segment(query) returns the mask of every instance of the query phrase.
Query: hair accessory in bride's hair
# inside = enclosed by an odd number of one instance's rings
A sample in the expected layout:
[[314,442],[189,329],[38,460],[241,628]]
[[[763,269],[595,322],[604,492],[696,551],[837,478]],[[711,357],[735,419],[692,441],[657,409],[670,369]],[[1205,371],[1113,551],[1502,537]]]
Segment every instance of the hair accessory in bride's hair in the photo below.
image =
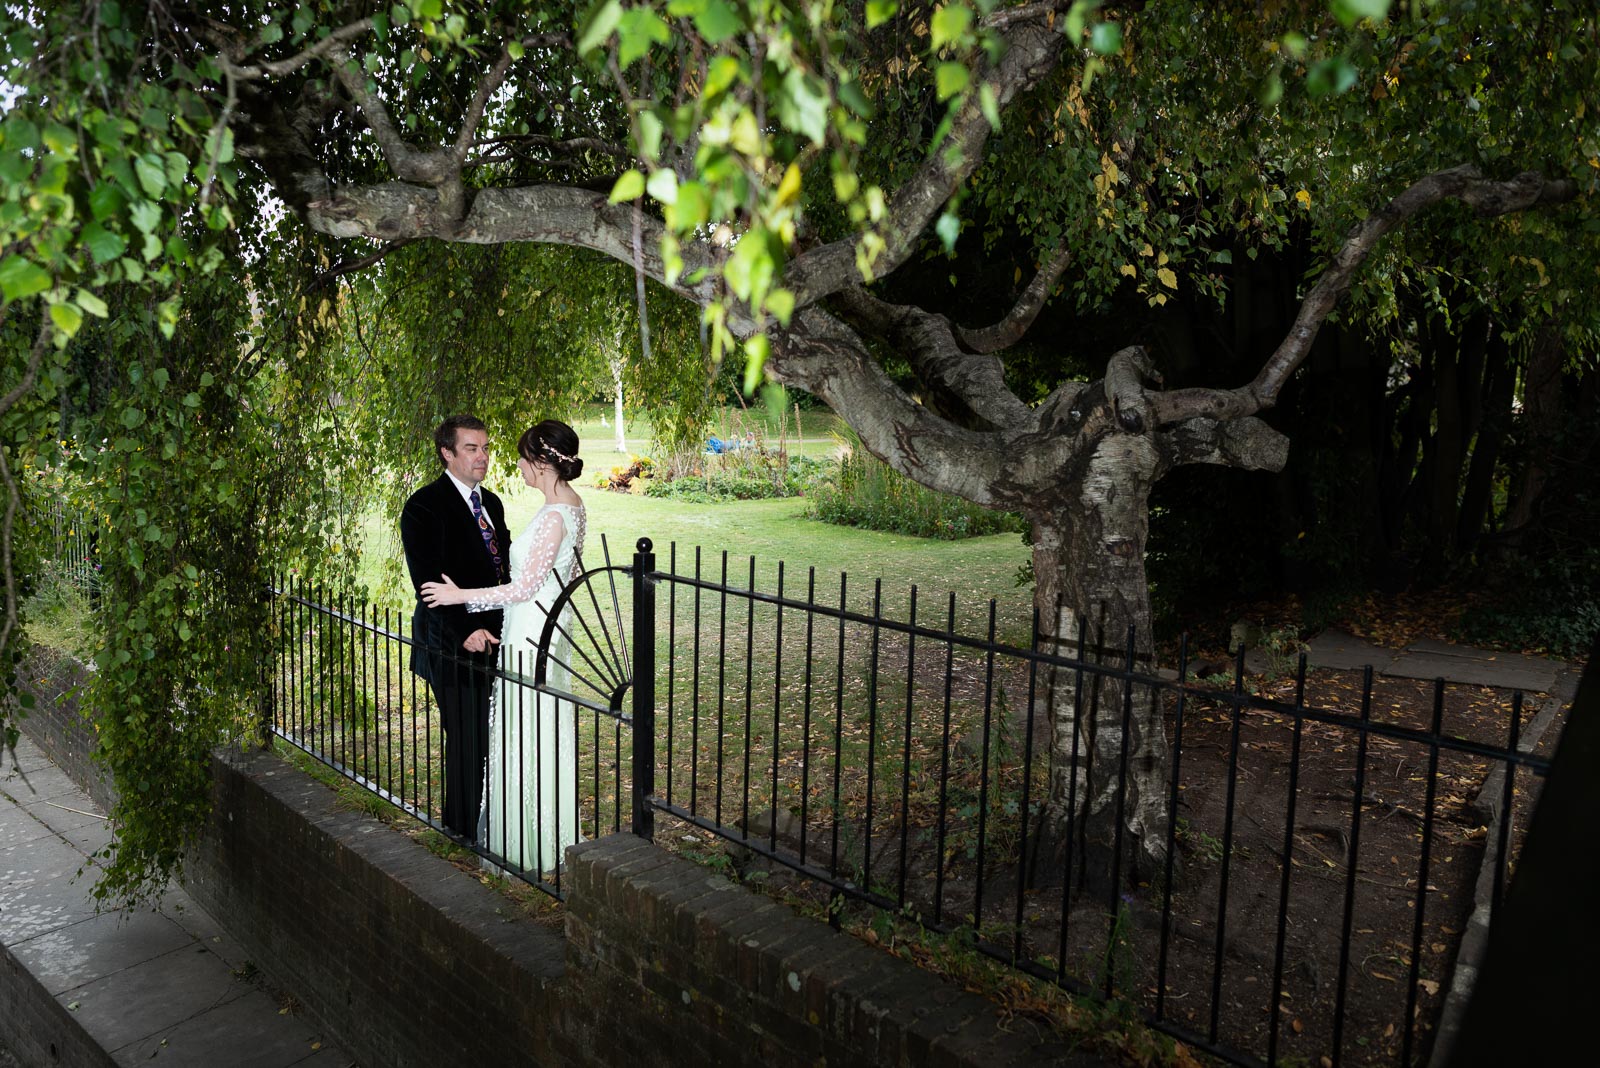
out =
[[557,449],[547,441],[541,441],[540,444],[542,450],[547,454],[562,462],[569,463],[574,462],[574,457],[563,453]]

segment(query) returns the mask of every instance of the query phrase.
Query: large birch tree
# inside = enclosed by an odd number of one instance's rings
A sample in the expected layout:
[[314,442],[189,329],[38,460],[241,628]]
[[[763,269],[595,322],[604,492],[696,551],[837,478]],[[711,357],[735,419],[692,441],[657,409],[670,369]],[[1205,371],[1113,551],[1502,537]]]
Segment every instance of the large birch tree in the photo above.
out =
[[[486,244],[541,242],[588,249],[634,267],[641,308],[647,279],[701,310],[714,360],[741,360],[750,389],[766,378],[814,392],[846,417],[868,450],[920,483],[1029,520],[1042,645],[1075,656],[1118,656],[1131,627],[1136,669],[1153,671],[1145,559],[1151,486],[1184,464],[1279,470],[1291,442],[1264,420],[1347,292],[1427,264],[1429,231],[1467,232],[1483,261],[1456,269],[1484,291],[1501,284],[1517,258],[1540,257],[1563,314],[1593,288],[1597,44],[1594,14],[1578,2],[1488,4],[1366,1],[1235,3],[950,0],[947,4],[754,0],[600,0],[576,17],[565,3],[152,2],[78,0],[11,16],[9,81],[25,90],[4,123],[12,203],[59,156],[59,205],[49,227],[11,226],[0,274],[8,301],[46,301],[38,344],[6,359],[23,391],[55,334],[70,335],[106,285],[171,285],[186,272],[241,269],[193,234],[231,228],[234,197],[269,197],[288,211],[288,225],[262,225],[258,257],[300,239],[347,251],[326,273],[356,272],[417,241]],[[1317,243],[1325,265],[1305,282],[1295,322],[1250,380],[1166,389],[1147,322],[1129,321],[1126,342],[1099,353],[1027,330],[1051,300],[1092,308],[1133,291],[1153,318],[1182,286],[1225,299],[1231,257],[1294,239]],[[1124,872],[1151,872],[1162,849],[1165,742],[1159,706],[1137,700],[1125,740],[1121,700],[1108,689],[1086,710],[1062,676],[1040,698],[1052,727],[1050,822],[1104,864],[1120,841]],[[946,297],[896,283],[907,267],[960,252],[1014,275],[1007,306],[958,322]],[[1018,345],[1094,373],[1040,382],[1007,363]],[[1125,746],[1135,761],[1123,797],[1114,770]]]

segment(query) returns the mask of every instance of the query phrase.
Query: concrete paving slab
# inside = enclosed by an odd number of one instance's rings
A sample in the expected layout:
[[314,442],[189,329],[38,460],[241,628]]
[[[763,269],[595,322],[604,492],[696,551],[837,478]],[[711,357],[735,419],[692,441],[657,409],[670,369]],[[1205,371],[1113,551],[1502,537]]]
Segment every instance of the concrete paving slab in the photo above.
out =
[[1311,638],[1308,643],[1308,663],[1313,667],[1321,667],[1339,670],[1358,670],[1370,665],[1378,674],[1393,661],[1397,654],[1393,651],[1377,647],[1344,631],[1330,629]]
[[55,837],[54,833],[46,824],[35,818],[19,805],[5,797],[0,797],[0,850],[46,837]]
[[323,1046],[321,1049],[302,1061],[295,1062],[293,1068],[358,1068],[357,1063],[341,1050],[336,1047]]
[[55,799],[70,795],[86,798],[84,792],[67,774],[52,765],[27,773],[25,778],[20,774],[13,774],[0,783],[0,788],[25,807],[31,807],[42,801]]
[[109,911],[13,945],[9,951],[51,995],[60,994],[195,943],[188,933],[162,914],[145,909]]
[[85,856],[60,839],[52,836],[0,850],[0,944],[10,945],[71,924],[94,914],[95,906],[89,895],[87,879],[93,879],[92,870],[80,879],[77,874],[88,866]]
[[109,820],[103,817],[84,817],[76,825],[56,828],[56,833],[82,852],[89,856],[92,861],[99,863],[98,854],[113,838],[112,826]]
[[0,785],[13,774],[30,774],[37,770],[54,766],[47,754],[27,736],[22,735],[13,751],[0,751]]
[[251,960],[250,955],[236,939],[204,909],[198,906],[181,886],[171,886],[159,900],[159,910],[185,931],[191,939],[218,957],[232,970],[238,970]]
[[113,1051],[113,1058],[121,1065],[153,1065],[162,1068],[210,1068],[224,1061],[232,1068],[273,1068],[302,1062],[320,1051],[321,1036],[305,1019],[280,1013],[278,1004],[264,992],[252,989],[245,995]]
[[[190,944],[56,996],[76,1017],[80,1024],[102,1049],[115,1050],[164,1030],[244,995],[252,988],[235,979],[225,964],[201,947]],[[215,1063],[231,1063],[231,1058],[223,1054]]]
[[1549,692],[1555,684],[1558,669],[1547,662],[1538,666],[1497,661],[1487,661],[1452,655],[1408,650],[1385,669],[1384,674],[1402,678],[1425,679],[1443,678],[1448,681],[1508,689],[1518,689],[1528,692]]

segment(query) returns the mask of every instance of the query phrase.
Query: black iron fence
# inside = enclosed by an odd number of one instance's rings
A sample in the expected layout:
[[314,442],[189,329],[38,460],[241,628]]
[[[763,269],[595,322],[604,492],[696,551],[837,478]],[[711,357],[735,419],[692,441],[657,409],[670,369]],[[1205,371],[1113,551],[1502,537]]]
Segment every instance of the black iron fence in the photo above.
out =
[[[913,955],[945,959],[981,953],[1045,982],[1126,1005],[1158,1028],[1234,1063],[1419,1064],[1429,1053],[1482,868],[1497,908],[1518,815],[1529,805],[1548,762],[1519,748],[1524,699],[1474,687],[1308,670],[1303,657],[1248,673],[1243,662],[1197,666],[1179,646],[1176,673],[1156,672],[1132,635],[1096,636],[1080,626],[1063,642],[988,603],[973,611],[950,595],[930,606],[915,587],[893,605],[882,590],[717,556],[669,554],[663,569],[645,540],[629,566],[600,566],[568,587],[539,647],[505,652],[494,676],[516,688],[520,718],[565,708],[574,729],[547,754],[535,749],[501,781],[563,769],[583,837],[627,829],[825,906],[835,923],[856,907],[885,916],[884,937],[910,940]],[[435,827],[441,787],[436,714],[426,688],[405,670],[410,643],[398,618],[327,604],[291,585],[278,598],[273,731]],[[559,897],[561,869],[509,860],[492,835],[474,848],[494,863]],[[531,804],[497,803],[492,789],[488,822],[561,836]]]

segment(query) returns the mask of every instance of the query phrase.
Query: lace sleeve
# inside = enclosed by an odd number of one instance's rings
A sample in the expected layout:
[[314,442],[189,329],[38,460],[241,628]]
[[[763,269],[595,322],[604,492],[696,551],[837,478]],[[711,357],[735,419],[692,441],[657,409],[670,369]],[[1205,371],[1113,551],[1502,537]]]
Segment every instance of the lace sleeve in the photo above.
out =
[[564,528],[560,511],[551,508],[538,521],[533,533],[535,541],[526,565],[510,582],[496,587],[467,590],[466,609],[470,614],[501,609],[532,599],[542,587],[551,570],[563,538]]

